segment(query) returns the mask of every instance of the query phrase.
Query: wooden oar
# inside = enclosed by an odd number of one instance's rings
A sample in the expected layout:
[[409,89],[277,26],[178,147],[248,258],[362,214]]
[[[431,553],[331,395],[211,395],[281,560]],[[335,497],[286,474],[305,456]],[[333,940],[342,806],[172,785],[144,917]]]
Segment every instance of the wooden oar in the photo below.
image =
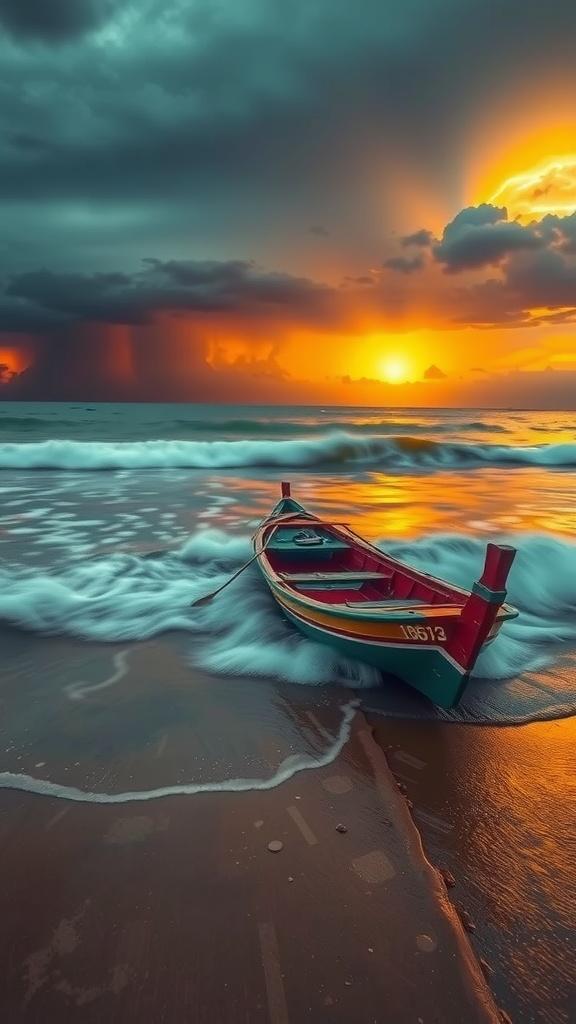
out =
[[[273,536],[273,531],[259,552],[257,552],[238,570],[222,585],[214,591],[197,599],[191,603],[191,607],[196,607],[204,605],[208,603],[249,567],[253,562],[257,560],[264,551]],[[269,525],[274,526],[281,521],[293,518],[300,513],[286,513],[278,517]]]
[[254,562],[260,555],[264,549],[264,546],[261,551],[255,554],[221,586],[211,593],[208,594],[197,599],[191,603],[191,607],[196,607],[204,605],[208,603],[224,589],[230,584]]

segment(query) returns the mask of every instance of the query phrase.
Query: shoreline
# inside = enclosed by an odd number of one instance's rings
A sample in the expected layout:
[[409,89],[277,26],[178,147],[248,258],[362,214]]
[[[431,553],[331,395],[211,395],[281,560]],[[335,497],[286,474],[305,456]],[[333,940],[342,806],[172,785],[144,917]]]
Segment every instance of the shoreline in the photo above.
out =
[[[423,875],[430,894],[437,907],[439,914],[444,916],[452,931],[461,962],[454,968],[461,971],[470,990],[471,997],[477,1001],[481,1019],[500,1022],[503,1018],[492,993],[456,908],[448,896],[446,884],[439,868],[430,861],[425,852],[422,836],[410,811],[409,801],[402,794],[387,757],[375,738],[375,731],[360,711],[357,717],[360,727],[360,740],[372,767],[376,786],[386,808],[396,822],[405,844],[405,849],[415,876]],[[474,1017],[464,1018],[472,1021]]]
[[[494,1024],[501,1018],[466,935],[437,873],[425,856],[418,830],[364,715],[356,711],[349,738],[331,762],[291,778],[272,790],[239,794],[200,795],[194,802],[171,797],[140,807],[69,804],[62,808],[50,796],[39,802],[31,794],[13,791],[0,793],[6,842],[0,860],[12,884],[0,896],[0,910],[7,924],[4,940],[6,1011],[14,1021],[79,1021],[162,1019],[171,1024],[187,1019],[233,1024],[243,1012],[247,1019],[278,1024],[300,1021],[314,1008],[314,1020],[424,1022],[432,1005],[436,1020]],[[283,847],[273,855],[267,847],[272,838]],[[316,710],[316,728],[324,730],[321,711]],[[194,997],[187,981],[193,963]]]

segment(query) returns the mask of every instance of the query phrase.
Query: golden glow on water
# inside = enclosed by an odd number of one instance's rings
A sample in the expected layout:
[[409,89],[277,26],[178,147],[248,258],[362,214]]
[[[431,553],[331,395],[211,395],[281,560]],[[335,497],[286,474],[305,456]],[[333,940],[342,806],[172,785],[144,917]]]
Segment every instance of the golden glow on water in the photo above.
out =
[[[290,474],[295,497],[316,514],[348,522],[352,528],[369,539],[407,539],[434,533],[455,533],[485,536],[521,532],[549,532],[573,538],[576,528],[576,507],[567,500],[565,473],[552,474],[536,468],[517,469],[489,468],[466,473],[440,472],[424,475],[374,473],[364,479],[346,479],[333,475]],[[221,485],[247,495],[235,513],[243,520],[254,523],[268,512],[278,497],[278,480],[227,478]]]
[[[408,539],[435,533],[462,533],[474,535],[551,532],[573,539],[576,534],[576,506],[572,500],[575,479],[573,467],[557,468],[535,465],[498,465],[498,448],[529,447],[537,459],[540,446],[574,444],[576,412],[422,411],[418,410],[326,408],[320,412],[304,408],[292,419],[305,429],[294,442],[321,436],[322,428],[339,429],[358,440],[379,438],[383,446],[379,469],[377,455],[366,464],[354,461],[345,438],[341,464],[285,469],[248,469],[232,476],[227,473],[214,476],[214,486],[234,495],[238,505],[225,507],[218,516],[234,527],[255,526],[278,500],[280,478],[292,479],[294,496],[315,513],[350,522],[353,528],[368,538]],[[446,467],[386,468],[388,444],[394,451],[395,439],[400,436],[408,459],[435,456],[434,442],[440,453],[445,449]],[[487,445],[497,450],[486,463],[450,467],[450,458],[461,458],[461,450],[450,448],[458,443],[485,450]]]

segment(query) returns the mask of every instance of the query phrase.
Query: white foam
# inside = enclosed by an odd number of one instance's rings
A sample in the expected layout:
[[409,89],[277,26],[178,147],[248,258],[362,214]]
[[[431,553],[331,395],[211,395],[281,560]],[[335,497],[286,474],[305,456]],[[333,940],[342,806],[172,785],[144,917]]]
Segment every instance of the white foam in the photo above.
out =
[[342,706],[342,719],[337,735],[323,754],[316,757],[302,754],[292,755],[285,759],[274,774],[266,779],[255,778],[249,779],[238,778],[202,783],[182,783],[148,790],[113,793],[88,791],[75,787],[36,778],[26,773],[0,772],[0,789],[10,789],[70,801],[95,804],[120,804],[161,799],[172,796],[189,796],[208,793],[267,791],[276,788],[300,772],[314,770],[328,766],[338,757],[351,734],[351,725],[358,702],[351,701]]
[[[191,609],[190,602],[216,589],[251,556],[250,538],[206,528],[198,530],[178,552],[150,557],[114,553],[64,566],[57,572],[41,572],[24,566],[0,568],[0,619],[37,633],[57,633],[103,641],[143,640],[173,629],[191,633],[190,657],[194,664],[216,673],[277,678],[310,685],[336,683],[360,688],[379,685],[381,676],[373,667],[346,658],[330,647],[309,642],[280,613],[257,569],[251,567],[209,604]],[[494,720],[514,720],[544,708],[553,717],[556,708],[576,702],[576,673],[558,668],[563,657],[576,646],[576,544],[545,535],[502,537],[519,547],[509,580],[509,601],[520,609],[520,618],[505,624],[498,639],[484,652],[475,670],[478,680],[467,689],[463,706]],[[472,536],[439,536],[406,543],[390,542],[383,545],[395,557],[467,588],[480,576],[486,541]],[[527,673],[542,672],[547,666],[556,666],[545,682],[523,686]]]
[[471,467],[484,464],[533,465],[548,467],[576,466],[576,443],[562,443],[527,447],[429,440],[418,437],[357,436],[339,431],[308,438],[284,440],[190,441],[164,440],[133,442],[88,442],[60,440],[0,444],[0,468],[11,469],[116,470],[116,479],[130,477],[130,470],[153,468],[233,468],[253,466],[302,467],[355,463],[384,467]]
[[130,648],[126,648],[116,653],[113,657],[113,662],[115,670],[112,674],[99,683],[95,683],[77,682],[68,684],[65,689],[69,699],[78,701],[83,699],[86,694],[97,692],[112,686],[124,678],[128,671],[127,659],[130,652]]

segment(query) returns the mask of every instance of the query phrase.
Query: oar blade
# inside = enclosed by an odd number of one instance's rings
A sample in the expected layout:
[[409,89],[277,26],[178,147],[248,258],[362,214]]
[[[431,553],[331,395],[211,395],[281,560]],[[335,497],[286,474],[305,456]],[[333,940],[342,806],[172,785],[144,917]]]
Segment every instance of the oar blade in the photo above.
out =
[[212,601],[213,597],[216,596],[217,590],[215,593],[211,593],[203,596],[197,599],[191,603],[190,607],[197,607],[205,605]]

